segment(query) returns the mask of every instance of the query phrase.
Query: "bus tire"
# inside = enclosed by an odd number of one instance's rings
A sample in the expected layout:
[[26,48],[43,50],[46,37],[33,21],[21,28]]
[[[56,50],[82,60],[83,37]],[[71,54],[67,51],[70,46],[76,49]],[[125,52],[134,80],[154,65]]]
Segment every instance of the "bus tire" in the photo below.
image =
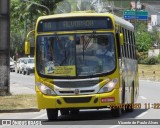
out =
[[115,109],[111,109],[112,116],[115,117],[120,117],[122,114],[122,109],[120,108],[113,108]]
[[125,82],[126,81],[122,80],[122,103],[125,103]]
[[61,116],[62,115],[69,115],[69,110],[67,109],[60,109]]
[[48,120],[57,120],[58,116],[58,109],[46,109],[47,113]]
[[79,109],[71,109],[70,112],[71,115],[75,115],[79,114]]
[[[125,104],[125,82],[126,81],[122,80],[122,104]],[[122,108],[123,110],[124,112],[124,108]]]

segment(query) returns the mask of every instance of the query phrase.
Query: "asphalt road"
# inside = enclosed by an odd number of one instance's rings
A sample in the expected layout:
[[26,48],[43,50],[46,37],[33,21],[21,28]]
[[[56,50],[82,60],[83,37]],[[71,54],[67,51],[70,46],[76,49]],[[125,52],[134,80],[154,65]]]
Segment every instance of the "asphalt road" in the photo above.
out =
[[[63,116],[59,116],[58,120],[53,122],[51,122],[47,121],[47,116],[45,110],[41,110],[40,112],[24,113],[6,113],[0,114],[0,119],[40,119],[44,120],[42,122],[46,124],[52,124],[56,125],[67,128],[74,127],[75,125],[79,125],[79,128],[82,124],[84,128],[85,127],[90,127],[92,124],[92,127],[96,127],[98,126],[96,125],[101,125],[97,127],[104,127],[102,126],[105,125],[105,127],[116,128],[116,127],[123,128],[124,126],[124,125],[116,124],[115,126],[114,121],[116,120],[117,122],[121,120],[126,121],[129,119],[135,119],[133,120],[140,119],[150,119],[148,120],[156,119],[160,119],[160,83],[156,82],[140,80],[140,91],[137,103],[141,104],[141,108],[139,109],[134,110],[134,112],[128,113],[124,112],[121,117],[117,118],[113,118],[111,115],[110,110],[106,109],[96,110],[86,110],[80,111],[80,114],[76,116],[75,115]],[[11,83],[14,82],[17,84],[22,84],[22,85],[34,90],[34,76],[33,74],[29,76],[25,76],[21,74],[11,73]],[[150,127],[152,126],[150,125],[140,125],[139,128],[146,127]],[[125,125],[126,128],[131,127],[135,127],[132,125]],[[107,123],[113,123],[113,125],[107,125]],[[154,125],[153,127],[160,127],[160,123],[159,126]],[[155,106],[151,105],[155,103]]]
[[16,84],[23,86],[33,89],[35,88],[34,85],[35,82],[33,81],[35,81],[34,74],[26,75],[21,74],[14,72],[10,72],[10,85],[16,85],[14,84],[18,85]]

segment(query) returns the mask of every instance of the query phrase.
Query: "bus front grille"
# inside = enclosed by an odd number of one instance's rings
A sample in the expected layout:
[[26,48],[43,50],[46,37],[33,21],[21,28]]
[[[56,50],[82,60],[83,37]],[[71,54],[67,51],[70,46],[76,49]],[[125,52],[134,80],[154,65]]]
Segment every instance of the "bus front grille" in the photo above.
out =
[[[80,89],[79,94],[85,94],[92,93],[96,90],[81,90]],[[71,95],[75,94],[75,91],[59,91],[59,93],[64,94],[73,94]]]
[[54,82],[53,83],[57,86],[61,88],[79,88],[88,87],[92,87],[99,83],[100,82],[98,78],[94,79],[96,78],[92,79],[86,79],[78,80],[80,79],[74,80],[54,80]]
[[99,82],[100,82],[99,78],[91,78],[89,79],[75,79],[65,80],[61,80],[55,79],[53,83],[54,83],[54,86],[55,90],[54,90],[57,94],[58,95],[75,95],[79,94],[82,95],[89,94],[93,94],[97,93],[97,92],[99,89]]

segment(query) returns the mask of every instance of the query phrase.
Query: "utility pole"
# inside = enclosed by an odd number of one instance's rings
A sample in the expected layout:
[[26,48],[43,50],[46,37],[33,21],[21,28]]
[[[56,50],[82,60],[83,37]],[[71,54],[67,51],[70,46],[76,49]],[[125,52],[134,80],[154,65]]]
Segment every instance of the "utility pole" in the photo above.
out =
[[9,65],[10,61],[10,51],[9,53],[10,49],[10,12],[9,14],[10,5],[9,7],[10,0],[0,0],[0,95],[8,95],[6,94],[10,93],[10,69]]

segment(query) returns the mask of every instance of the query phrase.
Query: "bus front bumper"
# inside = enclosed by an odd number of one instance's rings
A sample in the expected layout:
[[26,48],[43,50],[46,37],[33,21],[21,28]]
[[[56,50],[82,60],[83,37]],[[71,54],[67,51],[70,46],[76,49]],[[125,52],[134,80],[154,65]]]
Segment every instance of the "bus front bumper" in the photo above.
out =
[[55,108],[59,109],[62,108],[77,108],[81,109],[90,108],[97,108],[110,107],[108,106],[119,104],[120,99],[119,96],[119,89],[114,89],[113,91],[106,93],[98,94],[86,95],[82,95],[64,96],[49,96],[45,95],[40,92],[37,92],[38,109]]

